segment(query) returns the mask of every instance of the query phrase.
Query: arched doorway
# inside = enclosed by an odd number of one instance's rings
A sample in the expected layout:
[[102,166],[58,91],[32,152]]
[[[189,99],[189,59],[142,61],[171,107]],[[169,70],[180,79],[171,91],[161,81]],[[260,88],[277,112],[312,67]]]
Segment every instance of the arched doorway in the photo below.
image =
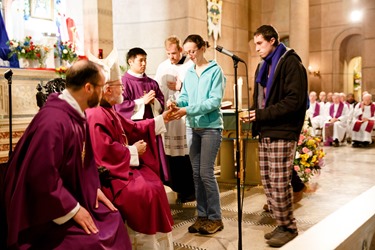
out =
[[356,73],[357,80],[361,73],[361,63],[362,49],[363,39],[361,35],[356,34],[350,35],[345,38],[341,43],[340,48],[340,65],[343,65],[343,68],[339,70],[342,72],[342,86],[341,90],[346,93],[353,92],[354,90],[354,84],[353,80],[354,76],[354,73]]
[[360,29],[356,28],[351,28],[346,30],[345,30],[336,37],[333,43],[332,66],[332,90],[335,91],[348,93],[354,91],[353,80],[354,65],[359,61],[352,59],[357,58],[362,58],[363,41],[363,37]]
[[352,58],[347,65],[345,71],[347,72],[345,81],[344,82],[344,92],[347,93],[353,93],[355,97],[356,100],[360,100],[361,95],[363,90],[362,89],[362,57],[358,56],[353,58]]

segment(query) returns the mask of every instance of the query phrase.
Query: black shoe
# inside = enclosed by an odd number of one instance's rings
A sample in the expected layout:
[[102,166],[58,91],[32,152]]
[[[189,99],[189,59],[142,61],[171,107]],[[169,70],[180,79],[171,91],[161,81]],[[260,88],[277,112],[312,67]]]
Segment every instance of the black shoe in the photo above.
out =
[[333,146],[335,147],[339,147],[340,143],[339,143],[338,139],[335,139],[333,142]]
[[357,148],[359,147],[359,143],[356,141],[354,141],[352,145],[352,147]]
[[178,193],[178,194],[177,198],[176,203],[182,203],[191,202],[196,200],[195,194],[190,195],[186,195]]
[[371,142],[366,141],[364,142],[363,143],[363,147],[369,147],[370,143]]
[[283,228],[281,226],[277,226],[274,230],[270,232],[265,234],[264,237],[264,238],[268,240],[272,238],[277,232],[282,231],[283,231]]
[[280,247],[284,245],[295,238],[298,234],[298,231],[295,229],[289,229],[281,227],[280,226],[281,230],[277,230],[271,238],[266,242],[269,246],[274,247]]

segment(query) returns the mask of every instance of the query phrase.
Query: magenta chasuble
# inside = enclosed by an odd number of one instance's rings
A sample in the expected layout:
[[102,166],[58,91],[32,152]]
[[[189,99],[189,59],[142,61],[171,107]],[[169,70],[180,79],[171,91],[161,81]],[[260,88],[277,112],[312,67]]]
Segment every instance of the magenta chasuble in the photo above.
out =
[[[14,152],[9,162],[9,166],[5,180],[5,201],[8,229],[8,244],[9,248],[34,249],[131,249],[130,241],[119,212],[112,212],[103,204],[99,202],[99,207],[95,208],[97,191],[100,186],[97,170],[93,155],[89,133],[86,128],[86,120],[65,101],[58,98],[57,94],[51,94],[46,104],[34,118],[18,143]],[[65,215],[76,206],[77,202],[90,213],[99,231],[98,233],[89,235],[72,219],[61,225],[54,224],[53,220]]]
[[[102,187],[103,192],[109,197],[121,213],[124,219],[132,229],[138,232],[146,234],[154,234],[157,232],[167,233],[172,231],[173,220],[163,184],[160,179],[159,160],[155,136],[155,126],[154,119],[149,119],[136,122],[126,119],[121,116],[107,103],[102,102],[101,107],[90,109],[86,112],[90,129],[90,133],[93,145],[95,158],[98,166],[103,166],[110,170],[110,175],[112,178],[110,187]],[[140,167],[130,167],[130,152],[125,143],[132,145],[137,141],[143,139],[147,144],[147,150],[140,158]]]

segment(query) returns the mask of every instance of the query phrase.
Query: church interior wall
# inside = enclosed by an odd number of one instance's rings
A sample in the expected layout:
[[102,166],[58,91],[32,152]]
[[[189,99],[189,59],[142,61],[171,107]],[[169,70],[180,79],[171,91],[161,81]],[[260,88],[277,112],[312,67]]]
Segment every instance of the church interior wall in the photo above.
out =
[[[217,59],[219,63],[222,67],[227,77],[227,84],[225,100],[233,100],[233,65],[232,60],[224,55],[219,54],[214,48],[214,38],[208,37],[207,18],[207,0],[190,1],[177,0],[166,0],[164,1],[156,1],[149,4],[140,11],[139,9],[141,5],[135,4],[131,1],[113,1],[114,17],[114,42],[120,54],[120,64],[125,64],[125,59],[126,53],[131,47],[138,46],[143,48],[148,54],[148,63],[146,73],[151,76],[153,76],[159,63],[166,59],[164,47],[164,39],[173,34],[177,35],[182,40],[190,34],[199,34],[210,43],[211,47],[207,51],[205,56],[209,59]],[[217,44],[235,52],[241,57],[246,59],[248,52],[248,24],[247,20],[248,12],[248,1],[242,0],[223,0],[223,7],[221,35],[217,41]],[[239,67],[238,72],[239,76],[245,77],[245,69]],[[125,11],[115,11],[120,9]]]
[[258,24],[260,25],[256,25],[255,29],[261,25],[264,24],[273,24],[279,33],[280,37],[284,36],[289,35],[290,11],[289,4],[290,6],[290,0],[265,0],[263,1],[262,2],[262,16],[261,23]]
[[375,57],[374,53],[375,43],[375,31],[374,27],[375,19],[375,1],[368,0],[366,3],[366,9],[364,19],[364,23],[363,27],[364,31],[364,38],[365,40],[363,45],[364,55],[363,53],[362,63],[363,67],[362,70],[363,82],[363,86],[374,95],[375,93]]
[[[234,93],[233,89],[234,79],[233,62],[231,58],[216,51],[213,36],[208,36],[207,19],[207,0],[164,0],[152,1],[142,0],[138,1],[126,0],[96,0],[95,4],[89,0],[60,0],[65,4],[61,12],[74,19],[81,41],[90,44],[95,44],[103,41],[110,42],[119,50],[120,64],[126,65],[125,59],[126,53],[129,49],[136,46],[144,48],[148,54],[148,65],[146,73],[152,77],[155,73],[159,63],[166,59],[164,48],[164,39],[170,35],[177,34],[182,40],[188,35],[194,33],[199,34],[211,44],[206,54],[207,59],[216,59],[223,69],[227,78],[227,85],[224,100],[233,101]],[[362,65],[363,89],[375,95],[375,30],[373,26],[375,19],[375,1],[371,0],[354,1],[350,0],[309,0],[309,25],[308,44],[309,56],[308,65],[319,71],[320,75],[316,76],[309,74],[309,90],[322,91],[337,91],[350,90],[346,86],[349,77],[344,81],[348,63],[353,57],[362,56]],[[231,51],[247,61],[250,89],[254,78],[254,72],[260,59],[256,53],[253,41],[253,31],[262,24],[273,24],[279,32],[281,37],[289,37],[294,13],[290,6],[292,0],[265,0],[259,1],[237,0],[223,0],[221,35],[216,43]],[[18,15],[13,15],[11,6],[25,2],[20,0],[1,0],[6,8],[5,18],[8,24],[18,19],[17,25],[12,25],[18,28],[17,32],[10,31],[11,37],[21,39],[26,35],[31,35],[35,37],[43,33],[57,33],[56,27],[53,20],[35,19],[31,17],[27,20],[22,19],[23,4],[12,10]],[[349,19],[350,11],[356,8],[362,8],[364,15],[362,22],[353,23]],[[94,11],[102,18],[99,26],[98,20],[87,20],[87,15]],[[238,77],[246,78],[246,68],[240,63],[238,69]],[[94,40],[86,36],[87,32],[99,32]],[[112,9],[109,10],[97,3],[107,3],[112,2]],[[113,26],[113,36],[109,32],[108,24]],[[247,95],[243,94],[243,104],[247,103]],[[246,93],[246,80],[241,93]],[[106,49],[103,55],[107,55],[110,51]],[[90,51],[96,55],[95,50]],[[111,18],[112,23],[107,18]]]
[[[148,61],[147,74],[153,76],[159,63],[166,58],[164,50],[164,39],[171,34],[177,34],[182,40],[189,34],[196,33],[200,34],[211,43],[212,47],[208,50],[206,56],[210,59],[217,59],[227,76],[228,84],[225,100],[230,100],[234,97],[232,88],[234,81],[232,61],[226,56],[216,52],[213,47],[215,46],[214,41],[207,33],[207,0],[188,0],[128,1],[112,0],[113,34],[114,46],[119,50],[120,64],[126,65],[125,58],[126,52],[131,48],[137,46],[144,48],[148,54]],[[344,72],[337,60],[337,55],[343,55],[338,40],[344,40],[343,34],[348,36],[355,34],[346,31],[352,29],[363,30],[362,45],[353,42],[347,47],[356,52],[359,47],[363,49],[363,75],[370,90],[374,84],[374,74],[375,63],[371,52],[374,44],[375,32],[371,25],[375,19],[374,8],[374,1],[368,0],[359,1],[343,0],[336,1],[320,0],[309,0],[309,61],[306,65],[311,65],[320,71],[320,77],[309,76],[310,90],[321,91],[339,91],[343,89],[342,74]],[[252,34],[259,25],[267,23],[274,25],[280,33],[280,37],[289,36],[291,19],[290,0],[267,0],[257,1],[235,0],[223,0],[222,22],[221,35],[217,43],[239,56],[247,60],[250,75],[248,80],[253,81],[253,73],[259,60],[252,46]],[[84,19],[85,12],[90,11],[90,7],[82,5],[84,0],[66,0],[65,10],[75,21],[81,40],[85,40],[83,29],[87,29]],[[25,32],[36,33],[44,31],[41,27],[46,27],[45,22],[51,25],[45,32],[56,32],[52,21],[38,19],[26,21]],[[364,21],[357,23],[351,23],[349,19],[349,12],[360,4],[366,9]],[[106,33],[106,22],[103,22],[99,32]],[[239,67],[239,76],[245,77],[245,71],[243,67]],[[28,30],[29,25],[33,27],[34,31]],[[110,51],[104,51],[105,56]],[[91,26],[95,26],[94,19]],[[8,3],[13,1],[3,0]],[[358,55],[357,51],[353,56]],[[91,51],[94,55],[96,51]]]

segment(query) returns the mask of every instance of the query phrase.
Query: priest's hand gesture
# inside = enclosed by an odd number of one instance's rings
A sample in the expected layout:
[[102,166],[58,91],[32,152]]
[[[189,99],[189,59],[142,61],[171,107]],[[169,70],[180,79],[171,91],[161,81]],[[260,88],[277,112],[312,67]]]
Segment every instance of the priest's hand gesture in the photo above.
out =
[[182,108],[174,107],[176,108],[172,108],[172,111],[170,115],[170,119],[175,120],[181,119],[181,118],[187,114],[186,109],[187,108]]
[[79,224],[84,230],[87,234],[95,233],[93,234],[95,234],[99,232],[91,216],[85,208],[81,206],[76,214],[73,216],[73,220]]
[[139,155],[140,155],[144,154],[147,148],[147,144],[148,143],[144,142],[144,140],[140,140],[138,141],[132,145],[136,147]]
[[112,211],[117,211],[117,209],[112,203],[105,195],[101,190],[102,189],[98,188],[97,193],[97,197],[96,201],[95,208],[98,208],[99,206],[99,201],[103,203],[105,205]]
[[171,112],[173,112],[172,108],[170,108],[166,110],[161,114],[163,118],[164,122],[164,123],[168,123],[169,121],[173,120],[171,116]]
[[146,92],[143,97],[142,96],[144,103],[145,105],[146,103],[146,105],[154,102],[155,96],[156,94],[154,90],[150,90],[147,94]]

